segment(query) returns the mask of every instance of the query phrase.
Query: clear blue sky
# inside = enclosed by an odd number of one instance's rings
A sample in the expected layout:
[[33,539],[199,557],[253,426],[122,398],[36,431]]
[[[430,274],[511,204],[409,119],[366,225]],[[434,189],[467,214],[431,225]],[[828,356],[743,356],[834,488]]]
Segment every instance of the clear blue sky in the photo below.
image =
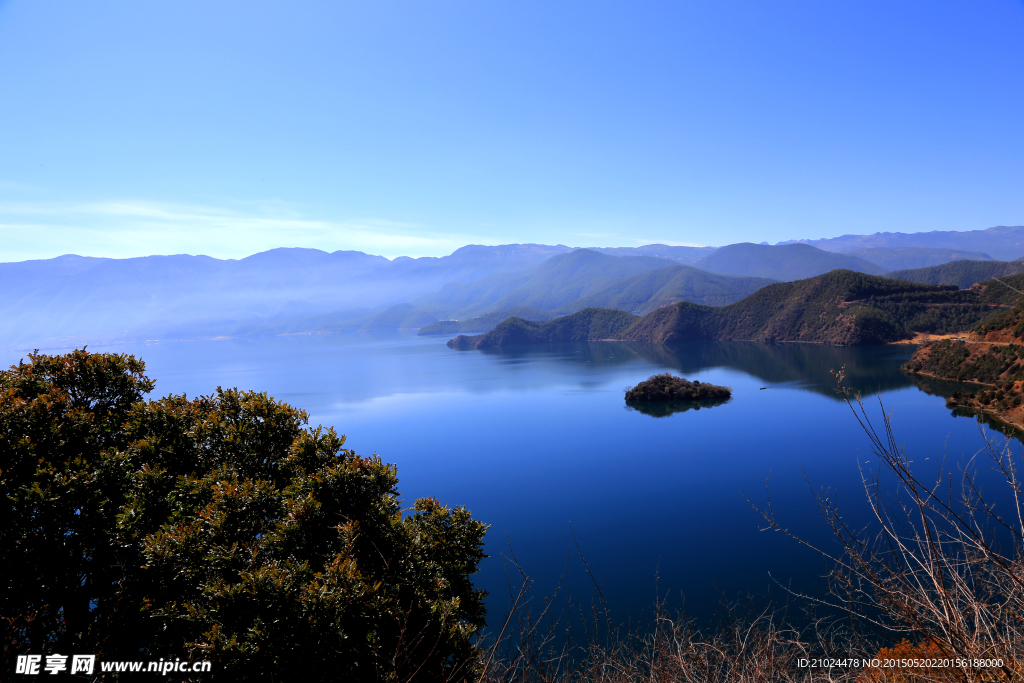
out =
[[337,2],[0,0],[0,262],[76,253],[111,257],[183,252],[235,257],[278,246],[354,249],[387,255],[443,255],[466,243],[542,242],[584,246],[630,246],[654,242],[709,245],[881,231],[966,230],[1024,223],[1024,2],[1020,0],[925,1],[753,0],[748,1],[434,0]]

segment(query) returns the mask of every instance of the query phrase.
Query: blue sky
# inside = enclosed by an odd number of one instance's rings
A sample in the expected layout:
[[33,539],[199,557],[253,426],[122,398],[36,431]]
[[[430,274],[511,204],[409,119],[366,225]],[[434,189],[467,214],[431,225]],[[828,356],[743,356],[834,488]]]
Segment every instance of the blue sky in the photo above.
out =
[[542,242],[582,246],[631,246],[655,242],[708,245],[886,231],[967,230],[1024,223],[1024,4],[1021,0],[929,1],[622,1],[442,0],[338,2],[0,0],[0,262],[70,253],[120,257],[162,253],[200,253],[232,258],[279,246],[354,249],[386,255],[442,255],[466,243]]

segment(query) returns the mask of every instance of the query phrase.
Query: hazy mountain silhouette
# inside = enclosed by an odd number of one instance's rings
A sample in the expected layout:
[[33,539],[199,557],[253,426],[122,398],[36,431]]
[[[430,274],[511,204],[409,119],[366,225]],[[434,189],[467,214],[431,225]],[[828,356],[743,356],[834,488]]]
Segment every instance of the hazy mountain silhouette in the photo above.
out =
[[972,260],[979,261],[992,260],[989,255],[981,252],[938,248],[910,247],[872,247],[845,252],[875,264],[889,271],[924,268],[959,260]]
[[612,283],[623,278],[674,265],[672,261],[648,256],[612,256],[585,249],[554,256],[528,271],[511,276],[486,278],[481,282],[449,284],[436,294],[424,296],[414,301],[421,308],[447,310],[452,317],[459,319],[520,306],[552,310],[586,296],[598,293]]
[[726,305],[737,301],[776,281],[767,278],[726,276],[707,272],[695,268],[679,265],[662,268],[612,282],[601,290],[556,308],[553,312],[565,314],[592,307],[612,308],[640,315],[680,301],[685,301],[712,306]]
[[880,232],[867,235],[845,235],[834,238],[792,240],[778,243],[782,245],[798,243],[811,245],[830,252],[851,252],[858,249],[881,247],[912,247],[935,248],[981,252],[997,260],[1012,261],[1024,255],[1024,226],[997,226],[985,230],[963,231],[938,231],[911,233],[891,232]]
[[853,255],[832,253],[805,244],[776,245],[741,243],[722,247],[712,254],[695,262],[695,267],[711,272],[737,276],[752,276],[773,279],[779,281],[790,281],[808,278],[834,270],[842,269],[876,275],[881,275],[887,272],[884,268]]
[[312,249],[276,249],[237,260],[223,260],[202,256],[181,255],[115,259],[68,256],[42,260],[0,264],[0,283],[5,295],[0,302],[0,343],[44,345],[60,342],[97,342],[115,338],[228,334],[241,325],[259,325],[270,321],[308,317],[351,308],[381,309],[410,300],[452,281],[471,281],[490,275],[528,269],[555,254],[571,251],[567,246],[509,245],[490,247],[470,245],[444,257],[388,259],[353,251],[329,253]]

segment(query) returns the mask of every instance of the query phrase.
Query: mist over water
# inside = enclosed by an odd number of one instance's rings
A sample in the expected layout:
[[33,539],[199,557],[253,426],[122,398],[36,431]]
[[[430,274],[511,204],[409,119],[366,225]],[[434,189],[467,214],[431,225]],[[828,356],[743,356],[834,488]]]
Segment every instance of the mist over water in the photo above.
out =
[[[417,497],[434,496],[447,505],[464,505],[491,527],[477,585],[489,590],[489,627],[498,629],[508,600],[507,559],[512,553],[535,582],[536,600],[553,593],[565,571],[561,593],[588,605],[597,592],[578,555],[581,550],[617,621],[649,619],[657,594],[678,608],[684,595],[687,614],[705,621],[716,619],[724,596],[799,603],[782,588],[822,596],[827,562],[781,534],[763,531],[764,521],[747,501],[764,506],[768,481],[776,516],[790,530],[824,546],[831,543],[828,529],[816,511],[809,487],[830,487],[855,527],[869,521],[857,462],[868,472],[876,466],[865,436],[836,391],[830,370],[846,366],[847,386],[864,395],[873,419],[880,423],[879,395],[914,463],[929,474],[944,453],[953,469],[983,447],[981,428],[1001,442],[1004,438],[970,418],[955,418],[943,403],[953,385],[912,381],[898,369],[914,349],[909,346],[843,348],[801,344],[705,343],[665,346],[599,342],[460,352],[447,349],[443,339],[407,335],[303,336],[90,347],[94,351],[128,352],[144,359],[159,396],[171,393],[207,394],[219,386],[265,391],[310,413],[310,424],[332,425],[348,437],[347,447],[397,463],[402,496],[408,506]],[[655,417],[626,407],[623,389],[664,371],[733,388],[731,401]],[[14,364],[22,354],[7,352],[2,360]]]

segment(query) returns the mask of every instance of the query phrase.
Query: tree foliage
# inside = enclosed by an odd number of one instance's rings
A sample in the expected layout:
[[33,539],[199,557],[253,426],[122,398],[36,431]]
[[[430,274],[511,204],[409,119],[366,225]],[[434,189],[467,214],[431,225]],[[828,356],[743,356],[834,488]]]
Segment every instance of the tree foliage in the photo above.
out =
[[345,437],[328,428],[307,429],[307,414],[262,393],[230,389],[194,399],[174,395],[150,402],[142,399],[154,386],[136,357],[78,350],[63,356],[36,355],[0,374],[0,479],[4,523],[0,533],[0,565],[5,567],[0,603],[8,661],[14,653],[96,653],[103,659],[183,658],[212,661],[236,680],[299,678],[306,680],[463,680],[475,677],[473,636],[484,623],[483,593],[469,581],[481,558],[485,527],[462,508],[450,509],[429,498],[418,500],[410,514],[402,515],[395,467],[344,448]]

